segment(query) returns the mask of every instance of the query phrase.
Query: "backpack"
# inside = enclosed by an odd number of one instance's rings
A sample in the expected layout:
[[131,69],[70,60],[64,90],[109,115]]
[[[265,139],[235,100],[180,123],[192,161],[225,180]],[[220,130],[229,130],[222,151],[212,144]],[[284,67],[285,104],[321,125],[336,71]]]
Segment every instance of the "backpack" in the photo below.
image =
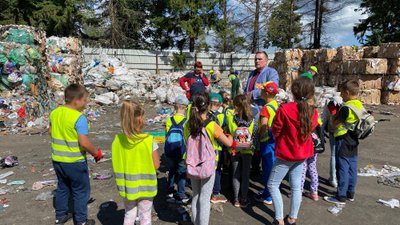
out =
[[323,153],[325,150],[325,143],[324,130],[322,126],[318,125],[315,130],[311,133],[314,148],[314,152],[315,154],[319,153]]
[[238,128],[235,131],[233,137],[234,141],[237,143],[236,148],[236,150],[247,150],[252,149],[253,139],[253,138],[249,129],[249,127],[245,126],[242,125],[244,124],[238,124]]
[[372,134],[374,132],[376,123],[375,118],[369,113],[364,109],[366,108],[359,109],[349,104],[345,104],[345,106],[352,110],[356,115],[359,120],[356,124],[353,131],[352,132],[357,138],[362,140],[366,138]]
[[175,120],[172,116],[171,119],[172,125],[171,127],[166,135],[165,146],[165,155],[168,157],[174,158],[178,157],[182,157],[186,150],[186,145],[185,141],[184,136],[183,126],[186,121],[186,118],[182,120],[178,125]]
[[187,144],[186,162],[187,168],[187,173],[190,178],[199,179],[205,179],[211,177],[215,172],[215,168],[216,162],[215,164],[216,153],[204,127],[203,126],[201,133],[195,137],[191,135],[189,136]]

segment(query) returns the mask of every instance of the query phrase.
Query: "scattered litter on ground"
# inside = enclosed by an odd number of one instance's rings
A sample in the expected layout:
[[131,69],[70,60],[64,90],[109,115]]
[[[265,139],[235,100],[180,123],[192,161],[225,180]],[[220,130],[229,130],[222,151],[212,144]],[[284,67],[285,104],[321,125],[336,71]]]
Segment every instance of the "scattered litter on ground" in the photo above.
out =
[[337,216],[342,213],[342,212],[344,208],[344,206],[342,205],[337,204],[334,206],[332,206],[328,208],[328,211],[334,215]]
[[22,185],[26,183],[26,181],[24,180],[17,180],[7,183],[8,186],[15,185]]
[[394,208],[399,208],[400,206],[400,201],[397,199],[391,199],[386,201],[381,199],[380,198],[377,202],[389,207],[393,209]]
[[0,195],[4,195],[8,193],[10,191],[8,189],[0,188]]
[[53,191],[45,191],[47,192],[40,193],[40,194],[36,196],[35,200],[38,201],[47,201],[48,199],[52,199],[54,196]]
[[103,170],[96,173],[93,173],[94,180],[107,180],[111,178],[112,178],[112,174],[110,170]]
[[15,156],[7,156],[3,158],[0,158],[0,165],[2,168],[18,166],[19,162],[18,164],[18,158]]
[[54,179],[52,180],[38,181],[34,182],[32,186],[32,190],[36,191],[45,188],[43,187],[53,186],[57,186],[57,179]]
[[6,184],[7,183],[7,179],[1,179],[0,182],[0,184]]
[[0,175],[0,179],[3,179],[10,176],[14,174],[14,172],[12,171],[8,171],[8,172],[1,174]]
[[367,165],[366,167],[362,168],[359,169],[358,176],[371,177],[378,177],[377,180],[378,183],[381,184],[393,187],[400,188],[400,168],[393,166],[388,165],[384,165],[382,169],[378,169],[376,168],[372,165]]

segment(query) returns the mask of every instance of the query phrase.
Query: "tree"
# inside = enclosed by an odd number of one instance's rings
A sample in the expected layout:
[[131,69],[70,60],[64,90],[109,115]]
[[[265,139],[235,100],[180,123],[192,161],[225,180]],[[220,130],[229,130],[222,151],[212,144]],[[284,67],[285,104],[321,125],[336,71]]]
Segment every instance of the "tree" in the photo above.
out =
[[269,21],[268,38],[266,42],[266,47],[269,47],[270,44],[277,47],[282,48],[292,48],[294,44],[298,44],[301,40],[299,37],[302,31],[301,23],[300,21],[301,17],[294,12],[299,8],[295,5],[296,1],[294,0],[283,0],[283,2],[276,8],[272,12],[271,17]]
[[0,16],[0,24],[6,25],[9,24],[16,24],[31,25],[33,11],[36,10],[36,7],[33,0],[4,0],[0,1],[0,7],[1,11]]
[[356,9],[356,11],[362,11],[362,14],[368,15],[368,18],[359,20],[360,21],[353,29],[355,35],[360,42],[365,45],[379,45],[386,42],[396,42],[400,41],[400,1],[389,1],[367,0],[363,0],[361,4],[359,9]]

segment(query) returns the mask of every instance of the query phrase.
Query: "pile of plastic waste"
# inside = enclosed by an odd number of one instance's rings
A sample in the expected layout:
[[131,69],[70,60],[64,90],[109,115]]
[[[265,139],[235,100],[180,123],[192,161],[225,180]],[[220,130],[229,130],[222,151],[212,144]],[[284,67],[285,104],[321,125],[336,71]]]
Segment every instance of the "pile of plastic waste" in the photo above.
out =
[[378,177],[377,181],[379,184],[383,184],[388,186],[400,188],[400,168],[393,166],[389,165],[385,165],[380,169],[375,168],[373,165],[367,165],[366,167],[362,168],[359,169],[358,176],[371,177]]
[[[130,69],[121,59],[104,54],[99,54],[98,56],[93,58],[90,63],[86,65],[83,71],[84,75],[84,85],[94,92],[96,94],[95,101],[101,104],[118,104],[120,98],[125,98],[127,95],[152,100],[157,100],[160,102],[164,102],[173,103],[176,96],[186,94],[178,85],[178,79],[185,74],[182,72],[167,73],[162,75],[155,74],[145,71]],[[117,94],[115,95],[111,94],[110,92]],[[107,92],[103,92],[105,88]]]
[[46,38],[44,32],[29,26],[13,25],[0,26],[0,90],[1,94],[0,99],[0,127],[2,131],[11,131],[11,133],[15,133],[22,129],[36,127],[42,127],[46,122],[44,116],[52,104],[47,91],[47,81],[46,70],[43,65],[45,65],[45,46]]

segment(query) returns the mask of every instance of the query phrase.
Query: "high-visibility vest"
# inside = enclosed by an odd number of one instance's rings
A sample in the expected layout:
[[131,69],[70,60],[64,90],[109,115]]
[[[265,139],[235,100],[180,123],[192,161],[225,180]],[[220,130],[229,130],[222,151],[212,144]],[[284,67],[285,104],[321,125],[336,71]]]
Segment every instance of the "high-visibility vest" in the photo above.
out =
[[[349,108],[349,114],[345,122],[345,123],[340,124],[338,128],[337,128],[335,132],[334,137],[339,137],[345,135],[350,130],[354,130],[355,125],[359,119],[358,118],[356,114]],[[362,102],[358,100],[351,100],[344,103],[352,105],[358,109],[362,109],[363,107]],[[345,105],[341,107],[346,107]]]
[[112,145],[112,164],[117,186],[120,196],[128,200],[135,200],[145,198],[151,198],[157,195],[157,178],[152,156],[153,152],[153,137],[149,135],[143,134],[139,135],[139,137],[132,139],[127,138],[125,134],[117,134]]
[[[235,114],[233,113],[228,113],[227,116],[227,124],[229,133],[233,136],[235,135],[235,132],[238,127],[238,125],[234,122],[234,118]],[[247,150],[248,149],[239,151],[243,154],[249,154],[253,155],[254,153],[251,149]],[[253,135],[254,125],[254,119],[248,128],[251,135]],[[232,149],[230,149],[229,151],[231,154],[232,150]]]
[[82,113],[76,110],[69,108],[65,106],[61,106],[51,112],[50,117],[51,126],[52,158],[53,161],[67,163],[72,163],[80,161],[85,160],[86,153],[81,148],[79,144],[78,134],[75,128],[75,125]]
[[[272,136],[271,131],[274,118],[276,114],[276,112],[279,106],[277,102],[277,101],[274,100],[264,106],[267,110],[269,114],[268,123],[267,122],[268,128],[269,129],[265,131],[265,134],[261,134],[260,142],[267,142]],[[261,122],[261,117],[260,120]]]
[[186,117],[189,122],[189,120],[190,116],[192,107],[192,103],[189,103],[187,108]]

